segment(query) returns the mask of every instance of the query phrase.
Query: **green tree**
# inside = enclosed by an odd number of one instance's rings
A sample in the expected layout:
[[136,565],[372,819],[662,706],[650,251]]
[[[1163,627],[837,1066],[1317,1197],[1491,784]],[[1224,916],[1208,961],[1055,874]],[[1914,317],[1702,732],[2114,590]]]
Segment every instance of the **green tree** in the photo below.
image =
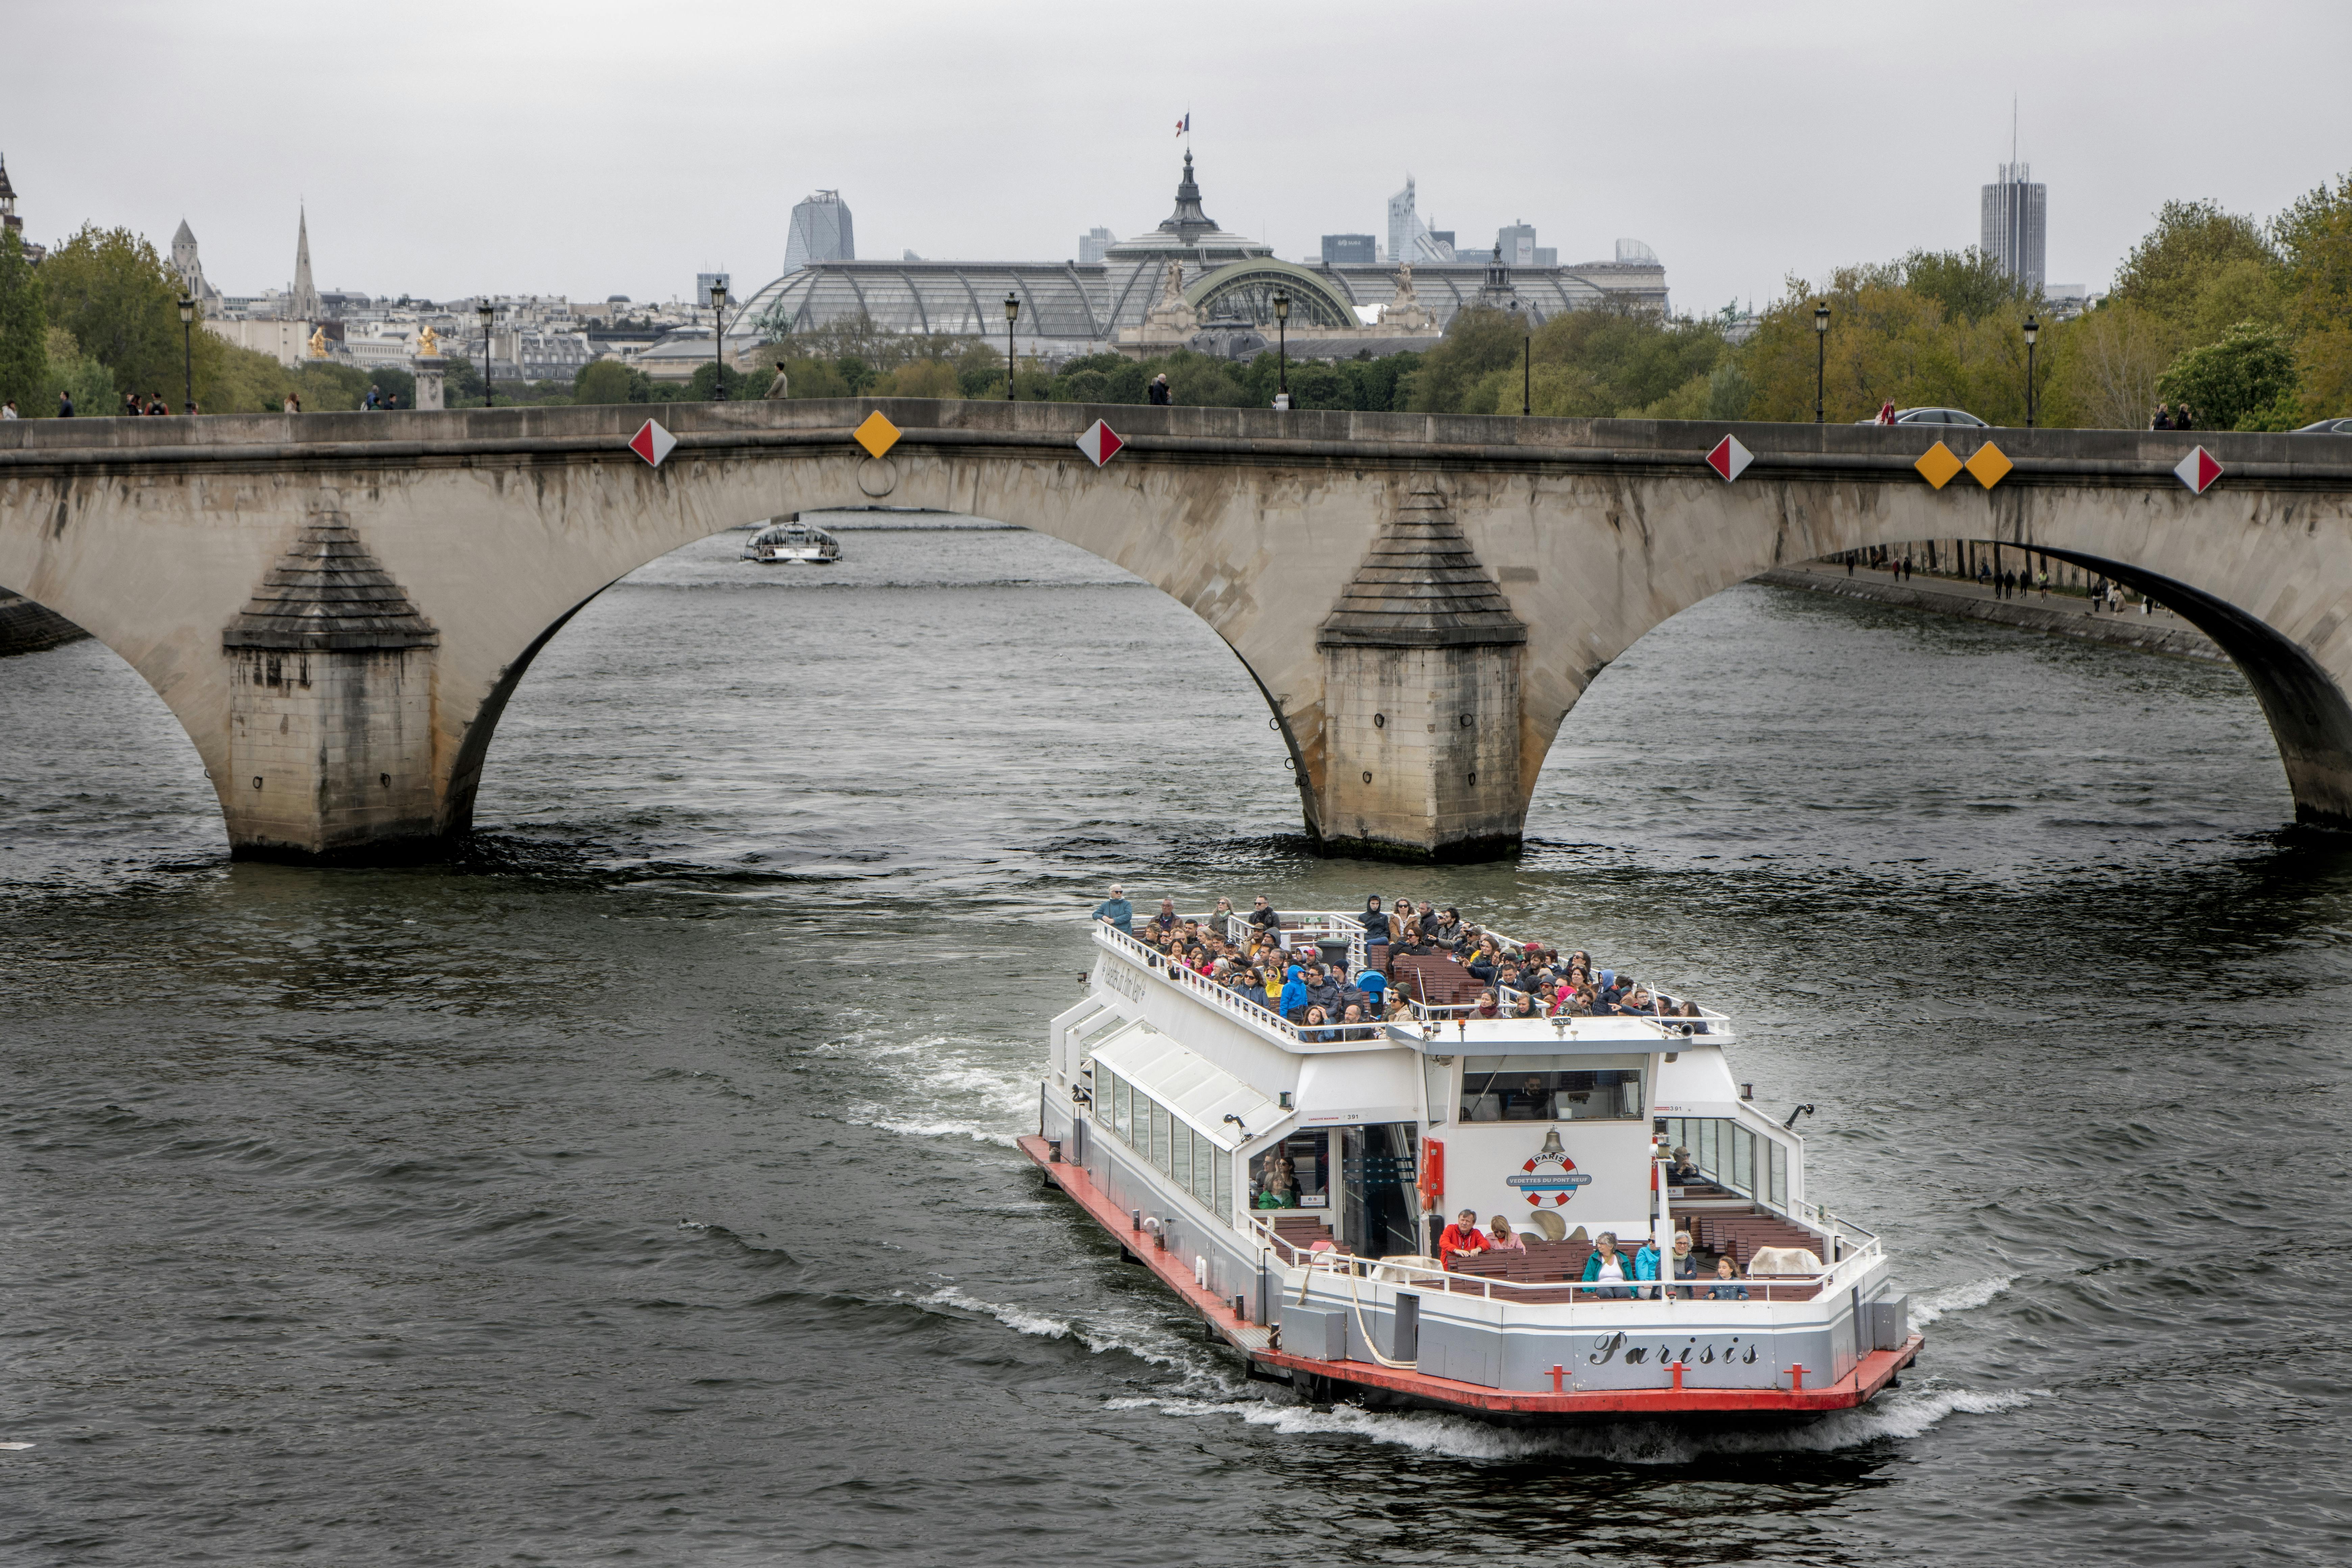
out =
[[2116,302],[2136,306],[2185,330],[2195,326],[2208,289],[2232,263],[2252,263],[2257,271],[2277,269],[2280,256],[2253,218],[2228,213],[2211,201],[2167,202],[2157,215],[2156,226],[2135,247],[2117,274],[2112,297]]
[[48,363],[47,349],[48,324],[44,292],[23,252],[17,232],[0,226],[0,400],[14,401],[25,416],[50,410],[39,406],[47,389]]
[[719,389],[724,387],[727,400],[735,401],[758,400],[763,397],[772,376],[772,372],[761,371],[755,375],[712,361],[702,364],[677,397],[677,401],[701,402],[716,400]]
[[574,377],[572,400],[576,404],[617,404],[644,400],[635,393],[632,382],[633,374],[642,380],[642,374],[616,361],[598,360],[583,366]]
[[2199,428],[2275,428],[2284,416],[2277,411],[2283,402],[2291,406],[2295,385],[2294,349],[2280,331],[2250,321],[2238,324],[2221,342],[2192,348],[2179,356],[2157,382],[2158,395],[2169,403],[2186,402]]
[[2352,174],[2347,174],[2331,188],[2324,184],[2292,205],[2273,225],[2273,236],[2286,260],[2294,322],[2299,332],[2297,358],[2303,415],[2314,418],[2352,413]]
[[47,370],[37,409],[19,406],[25,414],[60,412],[60,394],[69,395],[78,416],[106,416],[114,413],[118,395],[110,373],[94,357],[82,353],[68,331],[53,326],[47,332],[46,352]]
[[1937,302],[1949,321],[1972,322],[1992,315],[2020,320],[2041,303],[2039,289],[2012,276],[1999,260],[1974,247],[1959,251],[1934,252],[1915,249],[1896,264],[1895,283]]
[[80,347],[108,367],[118,392],[158,393],[181,386],[183,365],[182,327],[177,314],[180,281],[151,244],[125,228],[103,230],[88,224],[45,259],[38,269],[50,321],[70,331]]

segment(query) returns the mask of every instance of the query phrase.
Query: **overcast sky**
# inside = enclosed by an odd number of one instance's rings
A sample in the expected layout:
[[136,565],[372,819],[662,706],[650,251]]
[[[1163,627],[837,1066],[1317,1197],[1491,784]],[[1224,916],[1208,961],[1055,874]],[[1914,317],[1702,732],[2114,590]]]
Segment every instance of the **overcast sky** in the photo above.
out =
[[7,63],[0,141],[30,236],[50,241],[89,220],[168,239],[185,216],[216,287],[255,293],[290,279],[298,202],[306,201],[319,286],[448,298],[482,290],[669,298],[714,264],[735,273],[739,297],[780,270],[791,205],[817,186],[843,191],[863,258],[1065,259],[1096,224],[1129,235],[1167,216],[1180,154],[1173,121],[1189,108],[1207,211],[1297,259],[1326,232],[1385,232],[1384,200],[1412,173],[1431,226],[1489,245],[1496,226],[1523,217],[1566,262],[1607,255],[1620,236],[1650,243],[1683,310],[1776,297],[1784,275],[1978,240],[1978,190],[2010,155],[2011,94],[2021,102],[2021,153],[2049,188],[2049,278],[2102,286],[2164,199],[2208,197],[2263,216],[2352,166],[2352,4],[2226,5],[1408,5],[809,4],[797,0],[408,0],[384,5],[4,0]]

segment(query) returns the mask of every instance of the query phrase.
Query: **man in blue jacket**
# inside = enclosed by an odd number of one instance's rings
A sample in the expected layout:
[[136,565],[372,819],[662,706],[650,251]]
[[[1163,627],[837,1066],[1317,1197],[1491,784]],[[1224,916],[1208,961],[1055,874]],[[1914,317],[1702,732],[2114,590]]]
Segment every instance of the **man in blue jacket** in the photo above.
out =
[[1092,919],[1108,923],[1123,934],[1131,935],[1132,905],[1125,897],[1121,884],[1113,883],[1108,888],[1109,898],[1093,910]]

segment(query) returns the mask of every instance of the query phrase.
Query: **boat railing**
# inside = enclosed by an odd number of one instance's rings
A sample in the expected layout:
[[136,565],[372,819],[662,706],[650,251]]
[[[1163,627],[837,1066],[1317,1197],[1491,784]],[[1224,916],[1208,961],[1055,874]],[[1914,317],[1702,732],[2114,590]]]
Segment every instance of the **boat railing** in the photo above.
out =
[[[1352,1298],[1356,1280],[1528,1306],[1614,1305],[1628,1301],[1704,1302],[1710,1308],[1826,1299],[1854,1284],[1884,1258],[1874,1236],[1816,1274],[1742,1275],[1736,1280],[1630,1280],[1608,1283],[1580,1280],[1523,1280],[1446,1270],[1424,1258],[1363,1258],[1331,1247],[1307,1250],[1279,1233],[1264,1215],[1285,1211],[1248,1211],[1244,1228],[1255,1235],[1263,1255],[1281,1269],[1286,1291],[1295,1292],[1301,1305],[1312,1297],[1318,1280],[1350,1279],[1349,1286],[1331,1285],[1333,1290]],[[1711,1298],[1709,1291],[1724,1282],[1748,1289],[1748,1300]]]
[[[1360,920],[1331,911],[1299,916],[1296,923],[1279,927],[1279,934],[1286,947],[1301,941],[1318,943],[1325,937],[1344,936],[1349,940],[1348,977],[1352,978],[1365,968],[1365,929]],[[1225,918],[1225,938],[1229,942],[1245,943],[1258,930],[1244,915],[1228,914]]]
[[1327,1037],[1324,1030],[1303,1031],[1276,1012],[1178,964],[1173,964],[1139,940],[1108,924],[1097,921],[1097,939],[1147,968],[1154,976],[1257,1028],[1296,1042],[1308,1036],[1319,1039]]

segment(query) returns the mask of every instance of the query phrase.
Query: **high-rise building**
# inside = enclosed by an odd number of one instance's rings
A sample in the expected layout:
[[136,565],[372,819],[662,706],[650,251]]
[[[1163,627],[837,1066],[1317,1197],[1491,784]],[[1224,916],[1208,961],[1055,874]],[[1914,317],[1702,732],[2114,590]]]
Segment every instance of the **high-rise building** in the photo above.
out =
[[784,260],[785,272],[816,262],[856,259],[852,215],[837,190],[819,190],[793,206]]
[[2000,165],[1998,182],[1981,187],[1981,250],[2013,278],[2039,290],[2046,280],[2046,186],[2030,181],[2030,164],[2019,162]]
[[1321,236],[1320,257],[1322,264],[1374,264],[1380,259],[1377,238],[1368,233]]
[[1117,241],[1117,237],[1110,228],[1097,226],[1079,238],[1078,261],[1086,266],[1102,262],[1109,247]]
[[727,288],[731,298],[731,274],[725,272],[698,272],[693,304],[698,307],[709,307],[712,289],[713,284]]
[[1512,225],[1497,229],[1496,243],[1505,262],[1511,266],[1526,268],[1537,265],[1536,229],[1521,221],[1517,221]]
[[1454,260],[1454,253],[1451,231],[1441,237],[1429,231],[1417,214],[1415,181],[1409,174],[1403,189],[1391,197],[1388,205],[1388,253],[1386,258],[1391,264],[1408,261],[1417,264]]

